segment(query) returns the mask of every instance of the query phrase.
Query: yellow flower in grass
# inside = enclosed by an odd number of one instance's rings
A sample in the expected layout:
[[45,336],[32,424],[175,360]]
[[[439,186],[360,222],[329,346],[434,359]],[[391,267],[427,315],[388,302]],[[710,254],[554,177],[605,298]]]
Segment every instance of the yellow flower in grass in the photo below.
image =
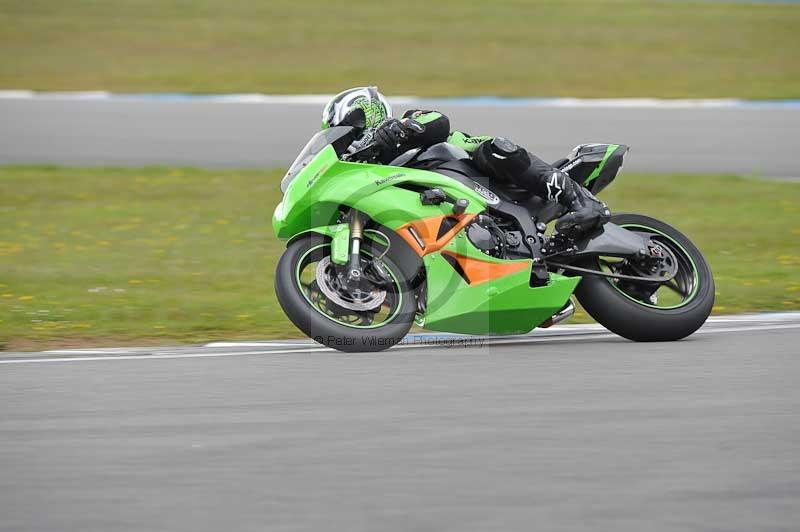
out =
[[29,295],[19,296],[18,300],[23,301],[27,301],[32,300],[36,297]]
[[118,224],[120,225],[113,226],[111,229],[112,232],[121,232],[133,230],[138,228],[140,226],[137,224]]

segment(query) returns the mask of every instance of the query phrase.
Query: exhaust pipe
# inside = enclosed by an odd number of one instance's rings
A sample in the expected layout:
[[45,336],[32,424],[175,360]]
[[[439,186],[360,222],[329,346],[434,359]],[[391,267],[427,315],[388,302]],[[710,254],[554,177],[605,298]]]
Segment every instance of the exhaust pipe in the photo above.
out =
[[569,319],[574,315],[576,309],[573,300],[570,298],[565,306],[558,312],[551,317],[544,321],[538,328],[548,328],[554,325]]

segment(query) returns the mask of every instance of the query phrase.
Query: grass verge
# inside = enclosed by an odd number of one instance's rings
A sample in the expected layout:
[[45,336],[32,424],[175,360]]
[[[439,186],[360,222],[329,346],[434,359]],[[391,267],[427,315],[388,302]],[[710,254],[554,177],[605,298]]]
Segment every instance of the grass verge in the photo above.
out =
[[[272,285],[274,265],[284,245],[273,237],[270,226],[271,211],[279,198],[280,171],[203,170],[159,168],[131,169],[68,169],[49,167],[0,167],[0,342],[7,349],[34,349],[57,346],[200,342],[216,339],[258,339],[300,336],[284,316],[275,299]],[[800,238],[800,183],[766,182],[728,176],[655,175],[625,174],[602,195],[614,210],[646,213],[672,223],[694,240],[710,260],[718,286],[716,313],[800,309],[800,291],[798,242]]]
[[800,66],[796,52],[800,47],[800,6],[767,3],[628,0],[505,0],[489,3],[482,2],[410,0],[399,5],[368,1],[295,0],[194,0],[186,3],[155,0],[122,1],[0,0],[0,89],[213,92],[333,93],[358,84],[379,84],[387,93],[433,96],[487,95],[530,96],[629,97],[633,96],[787,98],[800,97]]

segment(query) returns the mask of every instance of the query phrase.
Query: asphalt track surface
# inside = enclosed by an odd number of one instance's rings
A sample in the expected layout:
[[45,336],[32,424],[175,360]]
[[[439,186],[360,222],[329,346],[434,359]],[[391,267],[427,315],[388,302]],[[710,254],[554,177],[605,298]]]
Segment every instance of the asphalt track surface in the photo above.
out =
[[347,355],[297,341],[150,349],[102,349],[2,354],[0,368],[0,531],[213,531],[228,530],[607,531],[795,531],[800,520],[800,313],[716,318],[691,338],[675,343],[636,344],[616,337],[595,326],[558,327],[518,339],[483,340],[418,336],[386,353]]
[[[287,167],[319,125],[323,103],[315,101],[297,103],[277,102],[242,103],[221,101],[118,98],[102,100],[65,100],[54,96],[26,99],[0,99],[0,164],[22,164],[37,163],[97,166],[173,165],[207,167]],[[799,177],[796,154],[800,148],[800,106],[778,107],[751,105],[739,107],[635,107],[511,105],[422,101],[413,106],[439,109],[450,116],[452,127],[474,134],[504,135],[551,161],[560,158],[581,142],[611,142],[629,144],[632,149],[625,168],[645,172],[730,173],[790,178]],[[396,105],[399,112],[411,105]]]

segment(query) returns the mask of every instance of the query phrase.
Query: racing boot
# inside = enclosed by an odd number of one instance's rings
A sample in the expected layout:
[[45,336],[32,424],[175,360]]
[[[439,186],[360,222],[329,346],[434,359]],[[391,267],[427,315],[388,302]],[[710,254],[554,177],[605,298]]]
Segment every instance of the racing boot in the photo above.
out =
[[556,221],[554,235],[561,235],[571,240],[575,240],[588,234],[601,227],[610,220],[611,213],[607,205],[599,200],[587,189],[571,179],[566,173],[559,171],[554,171],[546,182],[547,194],[547,199],[557,202],[567,208],[567,213]]
[[568,174],[557,169],[523,148],[502,137],[496,137],[492,140],[484,142],[477,148],[472,157],[478,168],[502,183],[512,183],[546,200],[559,203],[567,209],[567,213],[556,222],[556,232],[560,236],[553,242],[574,240],[600,227],[610,220],[610,211],[606,205],[593,196],[591,192],[570,178]]

